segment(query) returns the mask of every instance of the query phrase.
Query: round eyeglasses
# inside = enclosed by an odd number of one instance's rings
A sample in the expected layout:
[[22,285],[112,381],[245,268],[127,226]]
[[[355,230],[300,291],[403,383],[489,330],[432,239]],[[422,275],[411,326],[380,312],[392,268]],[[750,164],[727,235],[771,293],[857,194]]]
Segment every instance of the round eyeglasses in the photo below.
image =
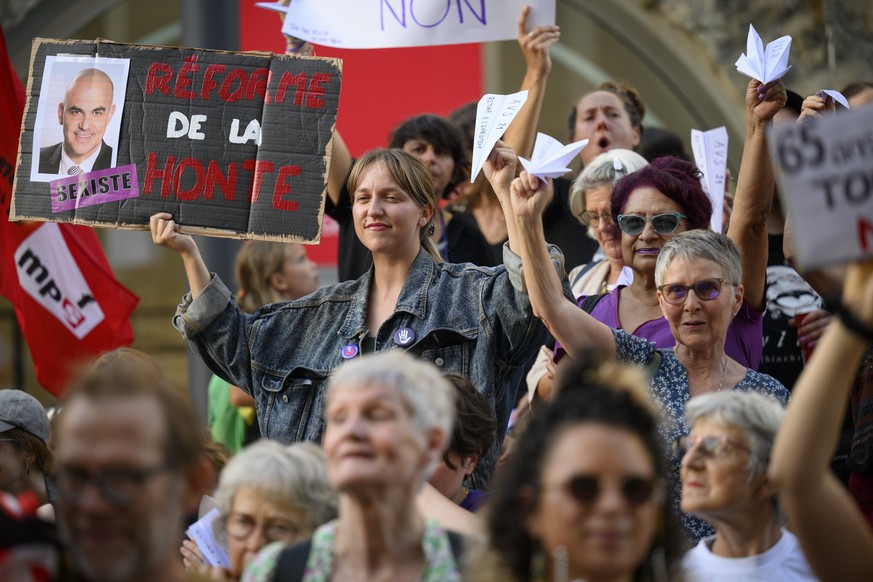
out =
[[731,447],[750,452],[749,447],[725,436],[718,436],[714,435],[702,437],[693,437],[690,435],[683,435],[676,438],[672,444],[672,451],[675,458],[680,460],[693,448],[698,445],[697,451],[708,457],[719,457],[724,456]]
[[[680,305],[684,303],[688,295],[688,291],[693,289],[694,292],[701,301],[711,301],[717,298],[720,294],[721,285],[726,282],[723,278],[713,278],[711,279],[704,279],[696,282],[691,285],[685,285],[677,283],[666,284],[657,288],[666,302],[675,305]],[[735,284],[727,282],[733,286]]]

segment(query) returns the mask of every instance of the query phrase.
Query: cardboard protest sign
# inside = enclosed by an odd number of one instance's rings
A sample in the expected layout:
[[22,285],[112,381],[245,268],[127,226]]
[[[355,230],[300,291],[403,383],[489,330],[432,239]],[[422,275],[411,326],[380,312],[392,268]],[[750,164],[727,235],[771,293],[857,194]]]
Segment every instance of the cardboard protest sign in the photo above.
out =
[[60,41],[35,38],[10,218],[78,223],[116,228],[147,229],[150,215],[160,211],[170,212],[186,232],[241,238],[317,242],[320,237],[326,183],[341,82],[341,63],[335,59],[131,45],[100,41]]
[[379,0],[368,2],[357,0],[295,0],[287,7],[277,2],[259,2],[258,6],[287,13],[281,32],[319,45],[350,49],[387,48],[473,43],[515,39],[518,34],[517,20],[525,5],[531,5],[528,27],[555,24],[555,0]]
[[813,119],[801,125],[783,125],[775,127],[767,136],[782,199],[791,221],[796,262],[806,269],[873,256],[873,107],[819,119]]

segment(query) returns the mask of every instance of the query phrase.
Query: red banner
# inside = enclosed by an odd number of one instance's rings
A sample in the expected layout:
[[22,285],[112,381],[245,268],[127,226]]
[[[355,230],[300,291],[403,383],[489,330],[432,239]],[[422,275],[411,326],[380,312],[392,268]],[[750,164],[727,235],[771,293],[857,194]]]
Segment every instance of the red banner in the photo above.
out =
[[0,293],[12,302],[23,335],[29,347],[39,384],[60,397],[72,366],[105,351],[130,344],[134,337],[129,318],[138,301],[137,297],[116,281],[95,233],[89,228],[67,224],[43,223],[17,223],[8,221],[13,176],[24,104],[24,91],[9,61],[4,38],[0,31],[0,113],[4,130],[0,136],[0,276]]

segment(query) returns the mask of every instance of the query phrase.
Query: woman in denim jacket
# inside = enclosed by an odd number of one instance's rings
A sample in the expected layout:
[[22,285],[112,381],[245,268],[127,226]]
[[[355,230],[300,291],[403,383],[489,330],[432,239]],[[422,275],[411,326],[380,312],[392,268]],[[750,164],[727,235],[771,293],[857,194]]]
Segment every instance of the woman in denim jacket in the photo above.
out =
[[[337,284],[295,301],[270,305],[249,316],[240,311],[224,283],[209,272],[194,242],[166,212],[153,215],[150,222],[153,241],[182,255],[191,290],[177,310],[173,323],[213,372],[254,396],[262,435],[284,443],[302,440],[320,441],[324,426],[325,381],[341,362],[368,353],[401,348],[446,370],[467,376],[494,408],[498,421],[497,437],[474,474],[475,487],[486,487],[528,364],[546,338],[546,329],[533,314],[522,284],[520,258],[513,252],[516,236],[514,215],[508,215],[509,243],[504,249],[504,266],[491,268],[442,263],[428,234],[435,209],[430,173],[420,161],[399,150],[372,150],[356,163],[349,180],[356,234],[373,255],[373,267],[358,280]],[[509,185],[515,173],[516,158],[512,149],[499,141],[484,169],[510,214]],[[558,274],[563,277],[563,258],[556,246],[550,249]]]

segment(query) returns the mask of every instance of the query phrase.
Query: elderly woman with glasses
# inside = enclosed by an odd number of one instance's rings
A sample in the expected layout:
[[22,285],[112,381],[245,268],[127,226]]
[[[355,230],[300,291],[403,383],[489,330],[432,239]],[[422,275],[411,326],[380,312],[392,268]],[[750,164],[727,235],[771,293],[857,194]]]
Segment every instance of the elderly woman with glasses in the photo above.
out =
[[782,527],[775,484],[767,476],[771,449],[785,411],[777,401],[755,392],[731,391],[698,396],[688,402],[685,416],[691,432],[676,439],[673,450],[677,459],[681,459],[682,498],[681,509],[704,519],[715,527],[716,535],[701,540],[684,558],[683,566],[686,582],[716,582],[733,580],[812,581],[817,579],[810,570],[796,537]]
[[181,550],[186,567],[210,573],[218,579],[239,580],[244,569],[258,552],[273,542],[280,542],[268,550],[276,556],[283,547],[310,536],[317,527],[335,517],[337,512],[337,497],[327,481],[326,467],[324,454],[318,446],[310,443],[299,443],[285,447],[276,442],[263,440],[253,444],[234,456],[222,472],[215,496],[222,518],[213,522],[216,528],[215,539],[225,543],[230,564],[229,572],[217,572],[204,566],[200,550],[194,541],[185,540]]

